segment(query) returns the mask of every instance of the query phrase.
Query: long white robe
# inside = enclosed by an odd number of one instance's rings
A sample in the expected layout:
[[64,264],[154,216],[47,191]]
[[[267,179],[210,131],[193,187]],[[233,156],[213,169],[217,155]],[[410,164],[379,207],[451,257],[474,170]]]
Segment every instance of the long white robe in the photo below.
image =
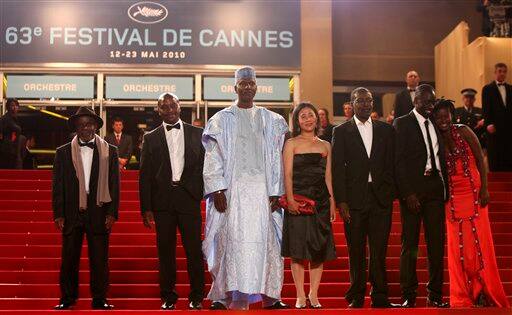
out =
[[[261,107],[255,107],[251,109],[241,109],[234,105],[219,112],[210,119],[203,134],[203,144],[205,148],[204,183],[207,201],[205,235],[203,249],[213,281],[208,297],[212,301],[228,299],[232,301],[242,300],[252,304],[266,297],[273,299],[280,299],[283,280],[283,259],[280,254],[283,216],[282,211],[271,212],[268,197],[284,194],[282,155],[282,148],[285,135],[288,130],[285,120],[279,115]],[[224,189],[228,203],[227,210],[222,214],[215,209],[212,193]]]

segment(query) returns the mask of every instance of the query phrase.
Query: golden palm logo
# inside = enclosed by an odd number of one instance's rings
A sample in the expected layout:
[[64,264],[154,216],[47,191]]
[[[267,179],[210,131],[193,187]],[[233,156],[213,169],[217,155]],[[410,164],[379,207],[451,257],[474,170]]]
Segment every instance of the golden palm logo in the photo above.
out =
[[154,24],[162,21],[168,16],[168,9],[161,4],[153,2],[145,1],[136,3],[129,7],[128,11],[128,15],[133,21],[144,24]]
[[137,6],[138,11],[133,14],[134,17],[140,14],[141,15],[145,17],[157,17],[161,16],[164,12],[162,9],[152,9],[145,6],[142,7],[142,8],[139,6]]

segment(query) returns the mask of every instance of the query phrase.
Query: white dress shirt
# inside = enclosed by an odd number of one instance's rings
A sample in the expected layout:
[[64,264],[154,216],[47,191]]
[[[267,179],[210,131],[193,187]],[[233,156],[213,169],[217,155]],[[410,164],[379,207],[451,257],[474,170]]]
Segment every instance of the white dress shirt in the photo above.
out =
[[118,141],[119,143],[122,135],[122,132],[120,133],[119,134],[114,132],[115,139],[116,143]]
[[[370,117],[366,122],[364,122],[360,121],[354,114],[354,120],[358,129],[364,144],[367,154],[368,158],[370,158],[371,154],[371,150],[373,138],[373,132],[372,121]],[[371,172],[369,172],[368,181],[368,182],[372,182]]]
[[[496,81],[496,84],[500,93],[501,97],[503,101],[504,106],[506,106],[507,102],[506,101],[507,97],[506,92],[506,88],[504,84],[506,82],[501,82]],[[500,84],[503,83],[503,85],[497,85]]]
[[[418,122],[423,135],[423,137],[427,152],[427,159],[425,169],[427,171],[432,169],[431,161],[430,157],[432,153],[430,152],[429,147],[426,128],[425,127],[425,123],[426,119],[413,108],[413,113],[414,113]],[[442,170],[439,158],[439,144],[436,132],[433,123],[429,118],[429,131],[432,142],[432,146],[434,151],[436,164],[438,171]]]
[[410,87],[406,88],[408,89],[411,99],[411,100],[414,104],[415,94],[415,88],[411,91],[412,88],[408,88]]
[[[87,195],[89,192],[90,175],[92,166],[94,150],[89,147],[85,146],[80,146],[80,150],[83,168],[84,174],[85,184],[85,188]],[[95,143],[94,139],[88,142],[89,143]],[[85,143],[80,140],[79,141],[81,143]]]
[[175,124],[180,124],[180,129],[175,129],[167,130],[166,126],[170,125],[164,122],[163,125],[165,133],[170,158],[172,173],[172,181],[180,181],[181,177],[184,167],[184,155],[185,149],[183,124],[181,119]]

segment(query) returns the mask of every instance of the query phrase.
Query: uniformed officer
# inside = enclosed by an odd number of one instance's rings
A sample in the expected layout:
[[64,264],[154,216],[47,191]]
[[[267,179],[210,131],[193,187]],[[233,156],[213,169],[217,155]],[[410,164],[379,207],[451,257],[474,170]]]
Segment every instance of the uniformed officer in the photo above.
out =
[[461,90],[463,105],[463,107],[456,108],[455,113],[453,118],[455,123],[465,124],[471,128],[479,138],[481,143],[482,143],[484,136],[484,120],[482,114],[482,109],[474,106],[475,100],[476,90],[471,88],[466,88]]

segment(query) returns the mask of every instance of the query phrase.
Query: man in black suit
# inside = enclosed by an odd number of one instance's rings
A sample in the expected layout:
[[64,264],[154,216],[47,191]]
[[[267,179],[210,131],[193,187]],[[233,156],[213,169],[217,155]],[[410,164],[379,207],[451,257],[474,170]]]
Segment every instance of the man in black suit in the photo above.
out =
[[415,91],[420,81],[420,78],[417,72],[412,70],[407,73],[406,78],[407,88],[403,90],[396,94],[395,102],[394,107],[394,117],[397,118],[407,114],[415,107],[413,103],[415,95]]
[[366,241],[369,240],[370,260],[369,275],[370,273],[372,307],[386,308],[396,306],[388,302],[388,291],[385,262],[388,242],[392,219],[392,205],[394,194],[393,153],[394,131],[391,125],[378,121],[373,121],[370,117],[373,107],[373,99],[370,91],[361,87],[354,90],[351,95],[355,116],[348,121],[334,129],[333,146],[333,188],[335,199],[345,223],[345,234],[349,251],[351,285],[346,295],[350,308],[363,308],[366,289]]
[[123,132],[124,127],[124,123],[123,119],[119,117],[114,117],[112,124],[113,133],[105,136],[105,140],[110,144],[114,145],[118,148],[119,162],[120,168],[125,169],[131,157],[133,148],[132,140],[131,136]]
[[191,291],[189,295],[189,309],[201,309],[204,292],[204,268],[201,239],[201,216],[200,205],[203,194],[203,174],[204,150],[201,142],[202,134],[202,129],[181,121],[179,100],[177,95],[166,93],[158,98],[158,112],[163,121],[162,125],[158,127],[144,136],[141,155],[139,184],[140,200],[143,222],[146,227],[151,228],[151,223],[155,221],[159,263],[161,299],[163,303],[161,309],[170,310],[174,309],[178,296],[175,290],[176,276],[176,228],[179,228],[187,259],[187,267],[190,281]]
[[448,196],[448,185],[442,137],[430,118],[435,102],[435,91],[430,85],[424,84],[417,88],[414,102],[415,108],[408,114],[394,120],[395,134],[395,163],[396,181],[399,189],[402,227],[402,250],[400,260],[400,280],[404,307],[415,307],[418,284],[416,266],[421,223],[423,220],[427,250],[429,275],[427,305],[437,307],[447,307],[448,303],[442,301],[444,243],[445,237],[445,226],[444,203]]
[[505,83],[507,72],[507,65],[503,63],[499,63],[495,65],[495,80],[482,88],[482,104],[487,134],[487,143],[489,167],[490,171],[512,171],[512,85]]
[[70,127],[76,129],[76,135],[71,142],[59,147],[56,151],[53,173],[52,191],[53,213],[56,227],[62,231],[62,257],[60,277],[61,301],[54,309],[63,310],[71,308],[77,300],[79,291],[79,264],[83,238],[86,233],[89,254],[92,303],[92,308],[106,310],[114,307],[105,300],[108,287],[108,253],[109,235],[113,225],[118,216],[119,196],[119,174],[117,149],[100,138],[96,133],[103,123],[100,117],[95,114],[90,108],[80,107],[76,114],[71,117],[68,122]]

